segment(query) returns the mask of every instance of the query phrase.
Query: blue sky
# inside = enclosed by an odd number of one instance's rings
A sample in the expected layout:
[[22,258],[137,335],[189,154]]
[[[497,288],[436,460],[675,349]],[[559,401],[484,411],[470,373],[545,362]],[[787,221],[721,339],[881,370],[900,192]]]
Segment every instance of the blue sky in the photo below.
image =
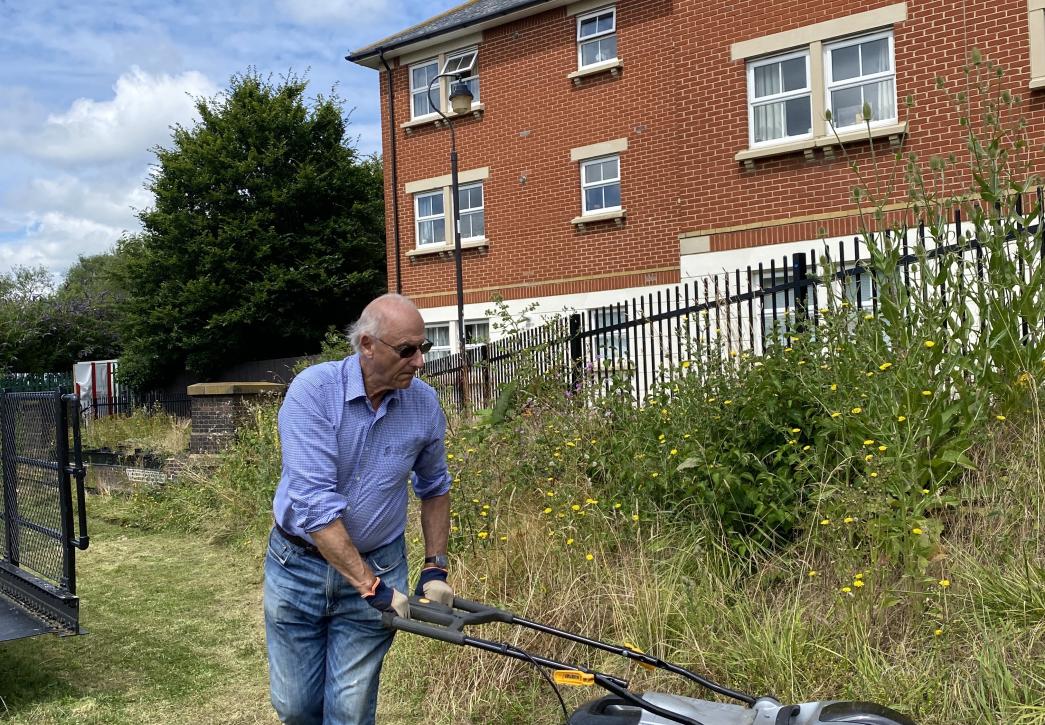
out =
[[310,94],[328,93],[333,86],[352,112],[349,131],[361,153],[373,153],[381,147],[377,72],[344,61],[345,54],[456,5],[460,0],[193,0],[166,2],[154,0],[0,0],[0,275],[19,265],[43,266],[60,275],[81,256],[107,251],[122,234],[139,229],[135,211],[153,203],[144,185],[153,158],[149,148],[169,144],[171,125],[192,125],[194,118],[193,98],[214,95],[227,87],[230,76],[252,67],[265,74],[308,74]]

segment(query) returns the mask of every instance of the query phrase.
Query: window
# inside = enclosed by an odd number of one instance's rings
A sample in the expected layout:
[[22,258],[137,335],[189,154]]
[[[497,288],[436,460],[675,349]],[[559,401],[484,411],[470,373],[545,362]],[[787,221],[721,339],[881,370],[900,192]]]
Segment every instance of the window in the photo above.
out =
[[433,342],[433,346],[429,352],[425,354],[425,360],[432,361],[451,355],[449,324],[431,324],[425,326],[425,336]]
[[627,358],[629,351],[629,341],[625,330],[620,329],[599,333],[606,328],[627,322],[628,318],[627,310],[622,307],[610,306],[589,310],[589,322],[592,331],[596,333],[593,338],[596,356],[601,360],[618,360]]
[[416,243],[418,247],[434,244],[442,244],[446,242],[444,204],[443,191],[439,191],[415,194]]
[[893,32],[886,32],[832,44],[825,47],[824,54],[827,108],[831,111],[833,124],[839,129],[849,126],[864,124],[863,109],[865,103],[871,107],[871,122],[896,121],[896,109],[895,74],[893,60]]
[[465,337],[466,345],[469,349],[478,347],[489,342],[489,324],[487,320],[477,321],[465,322]]
[[754,145],[810,136],[812,129],[812,118],[809,64],[809,53],[805,51],[748,63],[748,87],[750,130],[750,144]]
[[[443,54],[409,65],[411,100],[411,119],[423,118],[437,113],[437,109],[448,110],[448,100],[450,87],[458,76],[468,85],[473,97],[473,107],[479,103],[479,80],[477,67],[478,51],[475,47]],[[429,84],[431,84],[431,92],[429,95]],[[437,76],[441,76],[434,82]]]
[[459,187],[458,201],[460,213],[460,231],[462,240],[467,240],[485,237],[484,216],[484,199],[483,182]]
[[440,93],[440,83],[432,84],[431,98],[428,93],[429,85],[438,74],[438,63],[435,58],[410,67],[410,84],[412,100],[412,117],[416,118],[435,113],[435,103],[439,103]]
[[583,161],[581,166],[582,206],[582,214],[590,214],[619,209],[621,208],[619,156],[609,156]]
[[617,41],[615,23],[615,8],[609,7],[587,14],[579,16],[577,22],[578,67],[583,68],[608,61],[617,59]]
[[[469,91],[473,97],[472,104],[480,102],[478,73],[476,69],[477,50],[473,49],[462,51],[449,55],[443,67],[443,73],[455,75],[468,85]],[[457,78],[448,78],[448,83],[453,83]]]

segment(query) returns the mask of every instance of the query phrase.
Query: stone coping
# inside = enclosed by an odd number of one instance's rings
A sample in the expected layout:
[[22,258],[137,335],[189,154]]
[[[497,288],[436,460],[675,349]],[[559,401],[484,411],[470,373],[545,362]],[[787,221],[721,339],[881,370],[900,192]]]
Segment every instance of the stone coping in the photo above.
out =
[[280,383],[262,382],[215,382],[211,383],[197,383],[187,387],[187,395],[192,396],[243,395],[254,395],[276,393],[284,393],[288,386]]

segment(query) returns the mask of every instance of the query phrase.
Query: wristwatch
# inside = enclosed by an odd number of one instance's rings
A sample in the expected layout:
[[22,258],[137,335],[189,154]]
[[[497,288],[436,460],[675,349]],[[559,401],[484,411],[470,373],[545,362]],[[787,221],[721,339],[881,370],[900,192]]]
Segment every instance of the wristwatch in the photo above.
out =
[[423,560],[426,565],[432,565],[444,569],[448,569],[448,556],[445,554],[436,554],[438,555],[428,556]]

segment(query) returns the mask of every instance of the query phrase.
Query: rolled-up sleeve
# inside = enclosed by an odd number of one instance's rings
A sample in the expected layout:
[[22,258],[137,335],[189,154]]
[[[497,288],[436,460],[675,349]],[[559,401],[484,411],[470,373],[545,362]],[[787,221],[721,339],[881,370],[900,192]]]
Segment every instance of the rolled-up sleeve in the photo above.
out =
[[279,412],[278,421],[283,463],[282,474],[290,504],[289,510],[294,524],[303,531],[310,532],[323,528],[340,516],[348,503],[345,497],[337,492],[338,472],[338,444],[335,426],[323,404],[324,394],[302,376],[292,382]]
[[413,490],[418,499],[424,500],[445,494],[450,490],[451,478],[448,468],[445,447],[446,419],[444,413],[435,401],[432,421],[429,427],[432,435],[418,456],[414,465]]

